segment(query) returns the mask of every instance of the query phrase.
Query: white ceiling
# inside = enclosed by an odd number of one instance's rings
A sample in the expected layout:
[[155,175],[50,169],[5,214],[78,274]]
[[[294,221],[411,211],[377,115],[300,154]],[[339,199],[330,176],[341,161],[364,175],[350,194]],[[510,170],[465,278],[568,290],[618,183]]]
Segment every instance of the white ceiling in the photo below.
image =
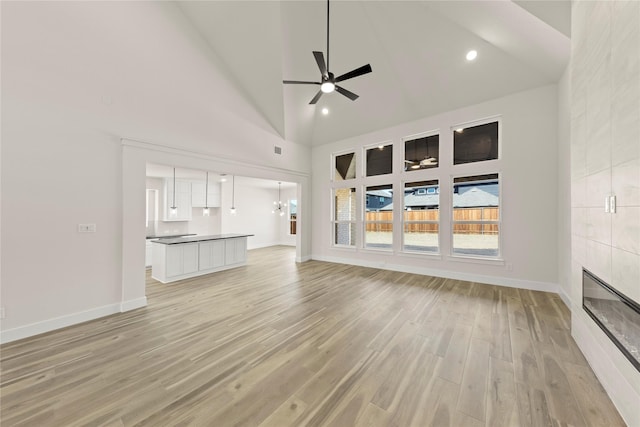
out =
[[[318,86],[282,85],[282,79],[319,81],[320,74],[312,54],[313,49],[326,52],[326,1],[183,1],[179,6],[224,64],[230,78],[278,133],[288,140],[307,145],[318,145],[365,133],[558,81],[569,60],[570,1],[331,1],[330,70],[337,76],[368,63],[372,66],[374,72],[342,83],[343,87],[361,96],[354,102],[337,93],[325,94],[315,107],[307,104],[318,90]],[[472,48],[480,53],[476,62],[466,62],[465,55]],[[319,113],[324,106],[330,109],[329,116]]]

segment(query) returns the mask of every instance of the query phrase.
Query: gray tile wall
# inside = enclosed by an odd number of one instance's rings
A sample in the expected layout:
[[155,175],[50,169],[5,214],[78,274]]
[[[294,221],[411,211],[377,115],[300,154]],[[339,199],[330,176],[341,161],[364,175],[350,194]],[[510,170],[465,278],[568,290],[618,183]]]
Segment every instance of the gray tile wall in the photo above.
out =
[[[640,1],[578,1],[573,4],[571,98],[572,258],[572,299],[578,307],[581,303],[581,270],[583,266],[633,299],[640,302]],[[605,196],[615,195],[617,199],[617,213],[604,213]]]

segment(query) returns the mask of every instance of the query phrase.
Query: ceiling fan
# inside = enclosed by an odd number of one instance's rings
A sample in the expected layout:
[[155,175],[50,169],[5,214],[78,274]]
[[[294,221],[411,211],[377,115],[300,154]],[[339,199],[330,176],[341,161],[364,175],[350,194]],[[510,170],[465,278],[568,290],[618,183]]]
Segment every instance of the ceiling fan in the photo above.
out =
[[337,85],[337,83],[372,72],[370,64],[365,65],[337,77],[329,71],[329,0],[327,0],[327,53],[326,64],[324,57],[323,52],[317,51],[312,51],[321,73],[321,82],[303,81],[283,80],[283,84],[306,84],[319,85],[320,89],[310,102],[309,104],[316,104],[317,102],[324,93],[330,93],[335,90],[339,93],[354,101],[360,96]]

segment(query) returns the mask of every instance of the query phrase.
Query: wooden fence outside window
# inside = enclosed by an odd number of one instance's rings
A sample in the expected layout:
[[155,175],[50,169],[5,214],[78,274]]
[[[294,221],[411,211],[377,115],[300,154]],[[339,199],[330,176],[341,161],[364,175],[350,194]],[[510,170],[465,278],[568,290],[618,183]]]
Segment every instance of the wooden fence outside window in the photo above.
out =
[[[439,210],[425,210],[405,211],[405,232],[412,232],[421,233],[438,231],[438,224],[430,223],[409,223],[412,221],[438,221],[439,217]],[[453,212],[453,221],[498,221],[499,217],[499,207],[483,207],[481,208],[456,208]],[[383,211],[379,212],[366,212],[366,231],[388,232],[392,231],[393,212],[389,211]],[[454,234],[498,234],[498,224],[467,224],[453,223]]]

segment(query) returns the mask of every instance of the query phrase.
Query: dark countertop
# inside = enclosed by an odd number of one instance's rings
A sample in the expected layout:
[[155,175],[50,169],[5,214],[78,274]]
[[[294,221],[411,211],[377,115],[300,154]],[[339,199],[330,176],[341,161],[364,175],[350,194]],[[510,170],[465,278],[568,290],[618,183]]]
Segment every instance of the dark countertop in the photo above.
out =
[[223,234],[219,235],[198,236],[190,237],[185,237],[171,238],[167,239],[165,238],[158,240],[153,240],[153,243],[156,243],[169,245],[185,243],[191,243],[205,241],[227,239],[243,237],[247,237],[254,236],[253,234]]
[[159,239],[174,238],[186,236],[194,236],[197,234],[193,233],[189,233],[185,234],[166,235],[146,236],[147,241],[148,240],[153,239]]

